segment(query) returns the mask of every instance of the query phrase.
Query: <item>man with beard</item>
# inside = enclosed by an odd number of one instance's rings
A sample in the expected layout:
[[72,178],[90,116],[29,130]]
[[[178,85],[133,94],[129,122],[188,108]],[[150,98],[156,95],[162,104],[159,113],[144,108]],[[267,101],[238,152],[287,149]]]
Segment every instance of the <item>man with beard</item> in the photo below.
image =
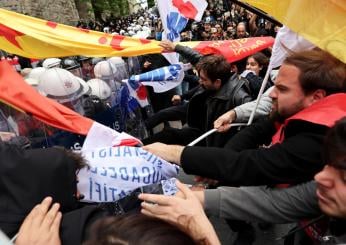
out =
[[[237,74],[231,74],[231,66],[223,56],[215,55],[211,55],[203,56],[197,52],[187,47],[180,45],[176,45],[168,41],[159,44],[168,51],[176,51],[193,64],[196,68],[199,74],[199,86],[190,91],[192,96],[188,103],[186,120],[188,126],[181,129],[168,128],[142,141],[145,144],[156,142],[160,142],[170,144],[179,144],[186,145],[207,131],[213,128],[213,122],[221,115],[231,109],[246,102],[251,101],[251,98],[245,86],[246,80],[239,78]],[[232,130],[226,134],[216,134],[209,137],[201,144],[209,146],[222,147],[227,141],[229,136],[236,132]]]
[[[203,207],[207,214],[222,218],[258,222],[265,222],[282,224],[296,222],[303,219],[313,219],[308,222],[301,222],[299,227],[293,229],[281,238],[286,238],[284,244],[345,244],[346,240],[346,150],[346,117],[336,122],[328,132],[324,141],[324,147],[320,148],[323,153],[323,162],[327,165],[314,176],[315,181],[311,181],[289,188],[268,188],[263,186],[255,187],[220,187],[216,189],[192,191],[180,184],[178,185],[180,192],[175,196],[169,196],[146,194],[142,194],[138,197],[144,201],[142,205],[142,213],[168,221],[173,224],[177,224],[184,230],[200,233],[198,235],[210,234],[210,225],[203,212]],[[308,234],[313,239],[307,239]],[[154,203],[157,205],[151,205],[147,203]]]
[[[287,183],[294,184],[313,179],[314,175],[323,168],[321,153],[322,143],[327,130],[339,119],[346,115],[345,93],[346,75],[346,65],[326,52],[314,50],[296,53],[287,58],[281,67],[275,83],[275,87],[270,95],[273,100],[273,114],[272,118],[250,126],[240,132],[230,139],[224,148],[186,147],[175,145],[166,145],[158,143],[146,146],[145,149],[171,162],[181,165],[186,173],[197,175],[221,181],[228,185],[258,185]],[[262,147],[264,144],[270,147]]]

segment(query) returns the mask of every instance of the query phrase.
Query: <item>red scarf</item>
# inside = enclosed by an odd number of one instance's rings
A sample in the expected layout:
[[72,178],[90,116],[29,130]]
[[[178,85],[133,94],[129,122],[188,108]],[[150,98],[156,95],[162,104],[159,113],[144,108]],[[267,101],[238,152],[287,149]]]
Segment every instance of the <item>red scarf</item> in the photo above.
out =
[[282,125],[278,125],[278,129],[272,138],[272,144],[281,143],[284,139],[284,129],[290,121],[295,120],[301,120],[309,122],[316,124],[323,125],[328,127],[332,127],[336,121],[346,116],[346,93],[337,93],[339,94],[334,94],[326,97],[306,108],[300,111],[294,115],[286,119]]

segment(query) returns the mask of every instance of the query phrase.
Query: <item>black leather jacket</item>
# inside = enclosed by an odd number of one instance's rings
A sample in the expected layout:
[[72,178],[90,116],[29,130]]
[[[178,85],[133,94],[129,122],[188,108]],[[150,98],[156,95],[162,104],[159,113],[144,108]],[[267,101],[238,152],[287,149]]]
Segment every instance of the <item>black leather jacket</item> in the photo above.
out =
[[[197,128],[204,132],[205,132],[213,128],[213,122],[221,115],[237,106],[252,100],[247,88],[247,80],[239,77],[236,73],[221,87],[221,89],[213,93],[204,89],[201,86],[190,99],[187,114],[187,122],[190,127]],[[206,145],[209,146],[221,147],[224,145],[231,135],[235,133],[235,130],[231,130],[227,133],[215,133],[206,139]],[[185,46],[177,45],[175,51],[182,55],[185,59],[190,61],[191,64],[195,65],[203,56],[199,53]]]

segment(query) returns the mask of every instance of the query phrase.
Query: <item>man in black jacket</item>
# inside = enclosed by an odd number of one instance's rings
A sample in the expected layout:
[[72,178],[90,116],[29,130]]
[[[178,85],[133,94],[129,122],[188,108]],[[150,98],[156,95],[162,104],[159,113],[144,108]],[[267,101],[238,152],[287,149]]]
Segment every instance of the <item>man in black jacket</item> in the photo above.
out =
[[[325,133],[335,122],[346,114],[346,107],[345,103],[346,65],[324,51],[306,51],[300,53],[296,53],[287,58],[280,69],[274,88],[270,95],[273,100],[273,110],[277,116],[242,130],[229,141],[224,149],[217,148],[170,146],[157,143],[145,147],[145,149],[169,161],[181,165],[186,173],[193,174],[219,180],[230,185],[257,185],[286,183],[295,184],[312,179],[315,173],[323,168],[320,151]],[[270,147],[257,147],[271,143]]]
[[[187,121],[188,127],[181,129],[172,129],[166,130],[148,139],[143,140],[144,144],[152,143],[157,141],[172,144],[179,144],[186,145],[207,131],[213,128],[213,122],[221,115],[227,111],[237,106],[246,102],[251,101],[251,97],[246,89],[245,81],[241,79],[235,74],[231,75],[231,66],[224,57],[216,55],[203,56],[197,52],[187,47],[174,44],[165,40],[165,42],[161,42],[161,46],[167,51],[176,51],[190,61],[191,64],[196,66],[200,78],[199,82],[200,84],[191,98],[188,105],[187,112]],[[226,143],[228,138],[235,131],[230,131],[227,135],[217,134],[213,135],[207,139],[204,145],[210,146],[221,147]]]

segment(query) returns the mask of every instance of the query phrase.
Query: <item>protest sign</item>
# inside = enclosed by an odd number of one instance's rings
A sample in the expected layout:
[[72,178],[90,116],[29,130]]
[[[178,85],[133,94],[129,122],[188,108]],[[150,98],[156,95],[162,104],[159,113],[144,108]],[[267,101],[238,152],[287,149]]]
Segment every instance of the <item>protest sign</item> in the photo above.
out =
[[85,197],[83,201],[90,202],[111,202],[116,201],[124,197],[137,188],[143,186],[158,183],[162,180],[176,177],[178,172],[178,167],[169,163],[150,153],[138,147],[120,146],[122,147],[104,147],[81,151],[88,162],[89,167],[80,170],[78,174],[78,189]]

